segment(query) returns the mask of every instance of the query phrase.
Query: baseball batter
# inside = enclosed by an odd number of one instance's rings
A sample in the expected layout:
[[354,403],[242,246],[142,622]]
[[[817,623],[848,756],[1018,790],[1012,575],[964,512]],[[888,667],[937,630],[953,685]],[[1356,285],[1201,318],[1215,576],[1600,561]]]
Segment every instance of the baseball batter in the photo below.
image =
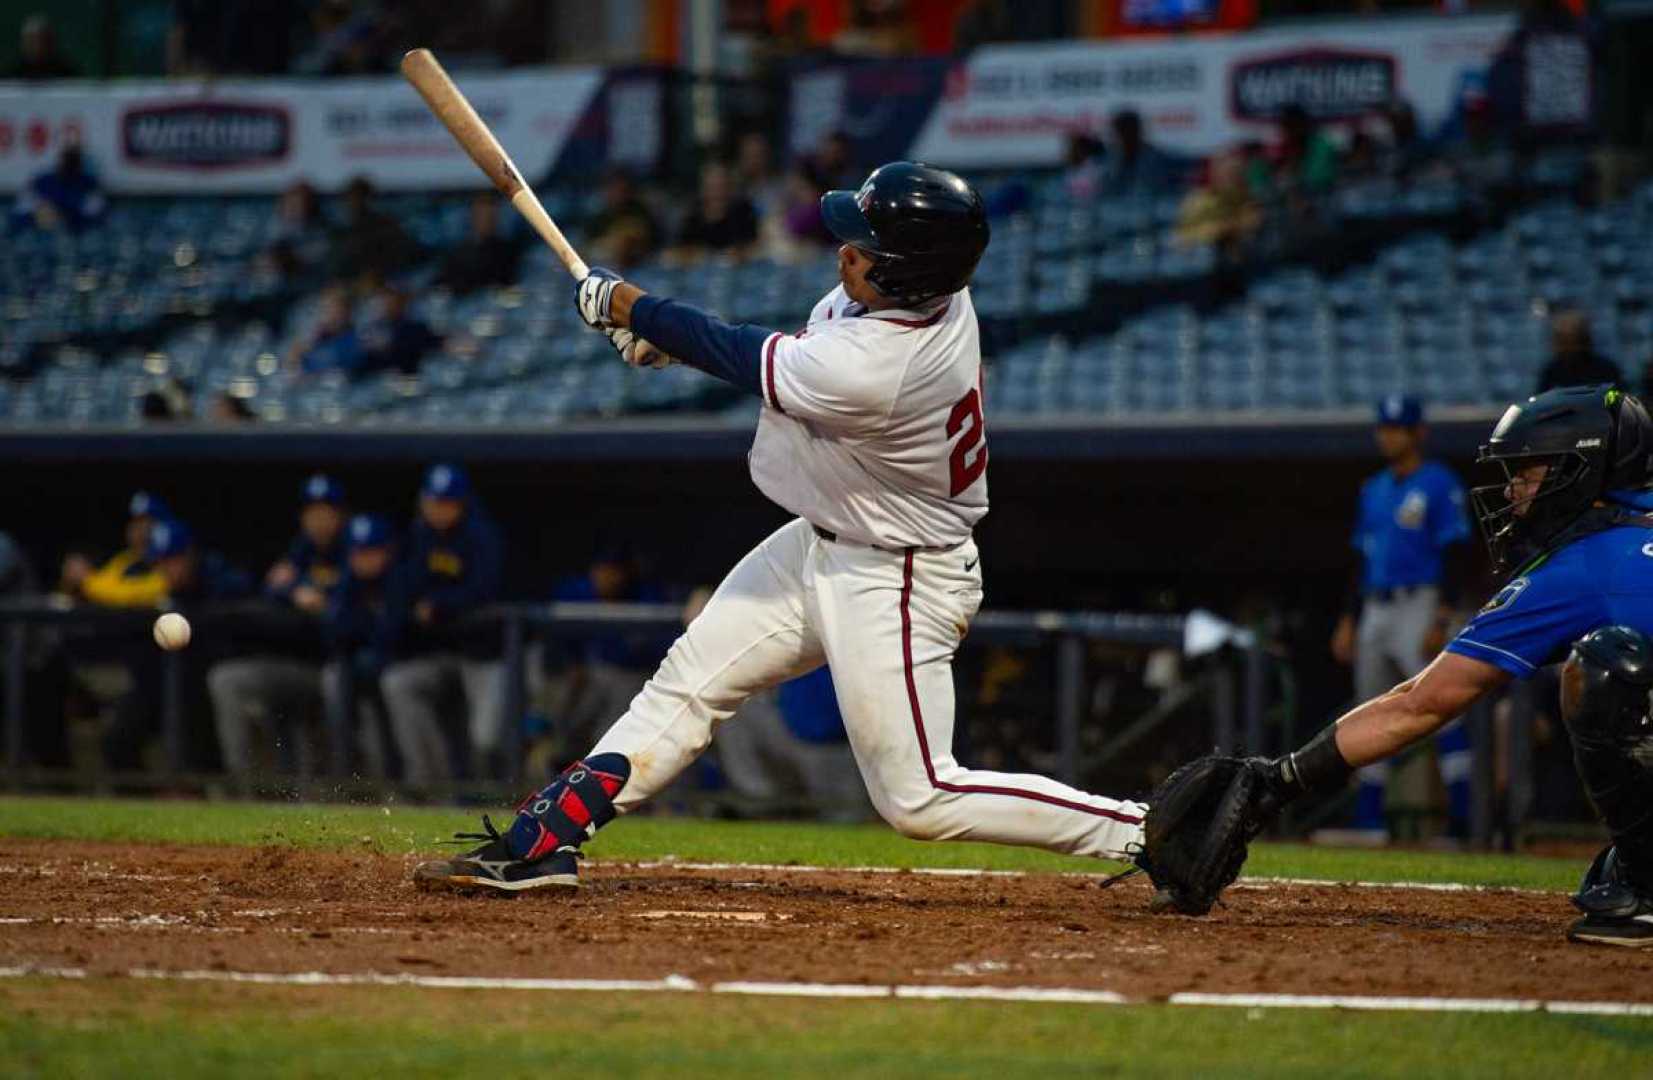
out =
[[1144,806],[1091,795],[1040,776],[973,771],[954,760],[952,658],[982,600],[980,558],[971,531],[989,509],[979,330],[967,286],[990,233],[980,197],[963,179],[938,169],[901,161],[881,167],[856,191],[829,191],[821,201],[825,221],[840,241],[838,285],[815,305],[804,328],[795,333],[727,323],[684,303],[652,296],[599,268],[577,285],[581,318],[606,333],[628,363],[656,366],[674,358],[760,396],[764,405],[749,461],[758,489],[796,516],[738,562],[626,712],[588,754],[521,805],[510,829],[499,833],[485,817],[481,845],[463,857],[423,863],[414,872],[420,884],[516,890],[577,884],[577,849],[596,829],[662,790],[707,748],[717,730],[750,695],[829,663],[852,749],[874,805],[890,824],[908,837],[1001,842],[1123,860],[1141,847]]

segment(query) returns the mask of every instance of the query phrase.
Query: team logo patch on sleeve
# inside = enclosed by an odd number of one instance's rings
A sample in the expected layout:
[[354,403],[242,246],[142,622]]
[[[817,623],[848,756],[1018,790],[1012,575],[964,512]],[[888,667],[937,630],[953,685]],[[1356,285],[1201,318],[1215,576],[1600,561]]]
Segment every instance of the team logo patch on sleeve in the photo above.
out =
[[1527,577],[1519,577],[1507,583],[1479,610],[1478,615],[1482,615],[1502,609],[1510,606],[1529,585],[1530,581]]

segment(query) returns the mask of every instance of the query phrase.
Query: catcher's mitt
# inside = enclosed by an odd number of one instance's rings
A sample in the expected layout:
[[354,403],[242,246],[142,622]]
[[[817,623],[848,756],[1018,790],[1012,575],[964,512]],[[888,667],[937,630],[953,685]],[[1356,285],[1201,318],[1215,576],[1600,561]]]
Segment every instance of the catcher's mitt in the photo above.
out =
[[1248,843],[1267,823],[1274,807],[1269,780],[1269,763],[1264,759],[1229,756],[1212,753],[1185,764],[1169,775],[1153,792],[1144,822],[1144,846],[1136,861],[1160,891],[1163,900],[1176,910],[1189,915],[1206,915],[1224,889],[1236,879],[1246,859]]

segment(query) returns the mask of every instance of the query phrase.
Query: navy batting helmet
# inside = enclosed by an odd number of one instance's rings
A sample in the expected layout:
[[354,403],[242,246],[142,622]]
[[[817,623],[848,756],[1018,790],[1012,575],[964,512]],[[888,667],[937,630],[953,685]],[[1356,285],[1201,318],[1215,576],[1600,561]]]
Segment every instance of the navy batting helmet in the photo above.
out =
[[833,190],[821,197],[824,222],[836,237],[872,256],[876,264],[865,279],[883,295],[908,305],[957,291],[967,285],[989,241],[989,229],[982,197],[967,183],[952,172],[913,162],[894,162],[875,169],[858,191]]

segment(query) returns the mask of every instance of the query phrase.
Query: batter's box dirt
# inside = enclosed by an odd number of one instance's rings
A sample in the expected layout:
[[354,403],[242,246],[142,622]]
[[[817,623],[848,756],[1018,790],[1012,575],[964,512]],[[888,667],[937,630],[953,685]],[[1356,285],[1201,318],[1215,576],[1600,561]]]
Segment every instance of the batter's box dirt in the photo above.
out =
[[1094,880],[1056,876],[934,876],[904,873],[584,864],[587,887],[574,896],[528,894],[509,901],[417,892],[408,879],[412,858],[299,850],[149,846],[0,840],[0,863],[14,868],[0,899],[0,966],[75,967],[106,974],[135,969],[345,973],[411,971],[470,976],[658,979],[674,973],[698,980],[1095,988],[1148,1000],[1183,992],[1399,995],[1653,1002],[1653,955],[1568,945],[1562,936],[1571,914],[1565,896],[1296,885],[1246,888],[1205,919],[1150,914],[1144,887],[1099,888]]

